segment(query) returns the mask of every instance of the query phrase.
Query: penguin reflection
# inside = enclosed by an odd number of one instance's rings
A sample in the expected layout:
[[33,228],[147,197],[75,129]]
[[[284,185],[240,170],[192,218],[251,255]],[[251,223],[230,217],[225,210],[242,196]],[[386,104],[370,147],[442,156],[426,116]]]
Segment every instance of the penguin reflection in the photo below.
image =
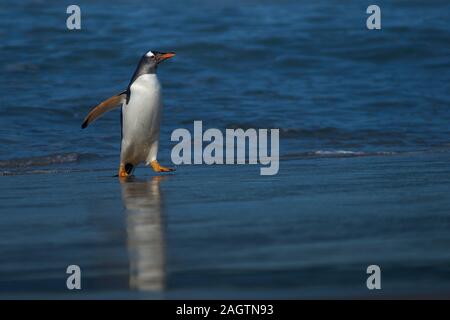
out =
[[130,261],[130,288],[145,291],[155,291],[164,289],[165,275],[165,261],[164,230],[162,212],[162,199],[160,191],[160,181],[165,178],[160,176],[155,176],[152,180],[146,181],[142,181],[131,178],[121,179],[122,197],[126,211],[127,229],[127,243]]

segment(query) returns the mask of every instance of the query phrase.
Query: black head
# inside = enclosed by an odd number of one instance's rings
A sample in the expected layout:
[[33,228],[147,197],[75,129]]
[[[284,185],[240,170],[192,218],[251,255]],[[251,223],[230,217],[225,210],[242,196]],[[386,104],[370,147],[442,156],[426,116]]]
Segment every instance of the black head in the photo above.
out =
[[158,64],[165,60],[175,56],[175,53],[171,52],[163,53],[165,52],[152,51],[150,51],[143,55],[139,64],[138,68],[141,74],[150,73],[155,73],[157,68]]

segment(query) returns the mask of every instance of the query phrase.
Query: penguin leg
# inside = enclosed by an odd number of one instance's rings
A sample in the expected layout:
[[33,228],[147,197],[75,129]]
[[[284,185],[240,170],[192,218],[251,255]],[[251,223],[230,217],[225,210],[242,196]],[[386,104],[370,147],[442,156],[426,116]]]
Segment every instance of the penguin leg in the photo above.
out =
[[173,168],[164,167],[159,164],[157,160],[152,160],[150,164],[152,168],[155,172],[171,172],[176,170]]
[[132,164],[128,163],[124,164],[126,163],[121,162],[119,167],[119,171],[118,176],[124,178],[122,177],[127,177],[131,175],[132,172],[134,167]]
[[122,177],[127,177],[129,176],[125,169],[125,165],[124,163],[120,163],[118,175],[120,179],[120,177],[124,178]]

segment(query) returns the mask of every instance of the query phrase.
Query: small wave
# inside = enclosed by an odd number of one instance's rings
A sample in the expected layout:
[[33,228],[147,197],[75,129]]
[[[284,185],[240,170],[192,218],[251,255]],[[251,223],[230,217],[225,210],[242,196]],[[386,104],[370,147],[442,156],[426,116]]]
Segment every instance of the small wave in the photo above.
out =
[[78,170],[62,169],[64,170],[53,170],[55,169],[47,170],[44,169],[40,170],[22,170],[8,171],[4,171],[0,172],[0,176],[14,176],[25,175],[44,174],[52,174],[67,173],[78,172]]
[[321,156],[355,156],[376,155],[393,155],[398,153],[392,152],[371,152],[353,151],[341,150],[333,151],[329,151],[319,150],[314,152],[314,154]]
[[[62,174],[78,173],[87,172],[85,173],[92,172],[109,172],[114,173],[116,168],[103,168],[77,169],[73,168],[71,169],[36,169],[32,170],[26,169],[10,170],[0,171],[0,176],[11,176],[34,175],[41,175]],[[115,175],[110,175],[113,176]]]
[[318,150],[316,151],[312,151],[295,153],[291,153],[284,155],[279,158],[282,160],[304,159],[313,158],[343,158],[358,157],[381,156],[389,156],[401,154],[398,152],[389,152],[385,151],[373,152],[353,151],[343,150]]
[[75,153],[66,153],[64,154],[55,154],[44,156],[37,157],[19,158],[7,160],[0,161],[0,168],[20,168],[38,166],[46,166],[56,164],[61,164],[79,162],[81,154]]

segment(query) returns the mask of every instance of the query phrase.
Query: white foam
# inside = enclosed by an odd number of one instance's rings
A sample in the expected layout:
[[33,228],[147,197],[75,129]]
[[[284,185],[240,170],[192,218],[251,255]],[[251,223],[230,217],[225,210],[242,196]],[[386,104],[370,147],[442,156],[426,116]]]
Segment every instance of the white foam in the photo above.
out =
[[355,151],[339,150],[335,150],[329,151],[319,150],[314,152],[317,155],[363,155],[366,153],[362,152]]

